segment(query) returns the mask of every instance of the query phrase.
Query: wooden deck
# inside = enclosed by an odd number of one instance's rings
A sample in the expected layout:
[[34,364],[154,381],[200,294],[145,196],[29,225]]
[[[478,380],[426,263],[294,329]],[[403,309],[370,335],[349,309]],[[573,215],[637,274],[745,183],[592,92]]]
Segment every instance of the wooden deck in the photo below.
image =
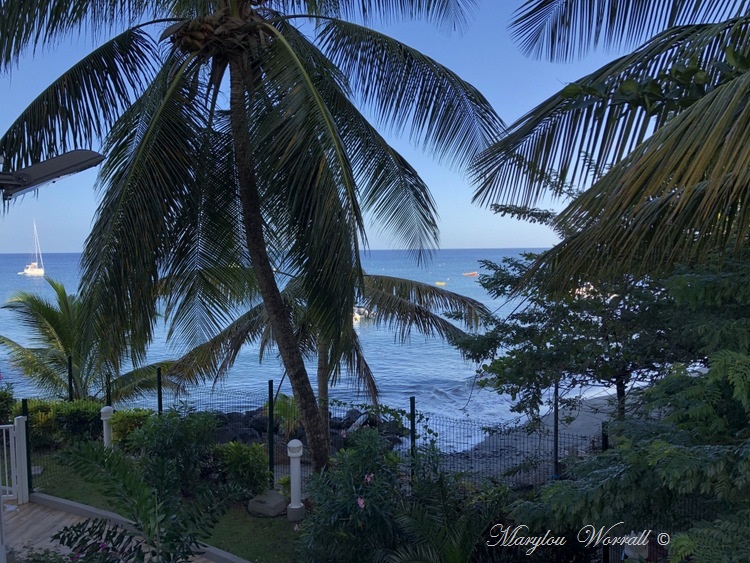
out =
[[67,526],[82,522],[84,518],[33,503],[29,503],[19,506],[6,500],[3,514],[6,545],[19,552],[27,547],[44,548],[55,548],[60,545],[51,540],[52,535]]
[[[65,548],[60,548],[59,544],[51,540],[52,536],[64,527],[84,521],[83,517],[31,502],[21,505],[6,501],[4,505],[4,533],[6,546],[22,553],[27,548],[32,547],[40,549],[51,548],[66,552]],[[192,559],[196,563],[212,563],[212,560],[201,557],[196,557]]]

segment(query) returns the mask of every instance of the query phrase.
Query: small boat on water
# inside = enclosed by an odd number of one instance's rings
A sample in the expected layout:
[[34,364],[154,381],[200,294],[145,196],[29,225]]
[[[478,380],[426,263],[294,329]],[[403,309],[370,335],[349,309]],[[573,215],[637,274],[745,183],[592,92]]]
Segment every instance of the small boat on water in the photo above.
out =
[[436,283],[436,285],[441,286],[445,286],[446,284],[447,283],[442,281],[438,281],[434,283]]
[[464,276],[476,277],[478,274],[477,270],[472,272],[466,272],[461,274]]
[[34,221],[34,256],[32,261],[24,267],[23,272],[18,272],[19,275],[24,275],[34,277],[41,277],[45,275],[42,253],[41,252],[36,225]]

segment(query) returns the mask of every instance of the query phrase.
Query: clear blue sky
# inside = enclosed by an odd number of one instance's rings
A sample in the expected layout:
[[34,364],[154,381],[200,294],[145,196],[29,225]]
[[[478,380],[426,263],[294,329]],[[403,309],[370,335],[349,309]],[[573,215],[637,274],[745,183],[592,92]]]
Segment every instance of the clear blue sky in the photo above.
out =
[[[508,27],[512,12],[522,0],[480,0],[480,6],[469,27],[463,34],[441,32],[426,24],[404,23],[381,29],[446,65],[482,91],[508,125],[568,83],[592,71],[611,59],[614,55],[596,54],[574,64],[556,64],[525,58],[511,40]],[[489,211],[471,204],[472,188],[463,174],[439,165],[431,158],[402,139],[393,139],[394,146],[410,160],[430,186],[439,209],[442,248],[548,247],[557,242],[554,234],[546,228],[497,217]],[[80,252],[90,229],[98,201],[94,188],[96,169],[69,177],[41,188],[37,196],[29,195],[15,203],[0,219],[0,253],[29,253],[33,248],[32,220],[36,220],[44,253],[63,252]],[[40,52],[23,60],[10,76],[0,76],[0,130],[4,132],[25,106],[50,82],[91,49],[92,43],[83,39],[77,43],[60,47],[54,52]],[[394,241],[369,229],[369,242],[372,249],[397,247]]]

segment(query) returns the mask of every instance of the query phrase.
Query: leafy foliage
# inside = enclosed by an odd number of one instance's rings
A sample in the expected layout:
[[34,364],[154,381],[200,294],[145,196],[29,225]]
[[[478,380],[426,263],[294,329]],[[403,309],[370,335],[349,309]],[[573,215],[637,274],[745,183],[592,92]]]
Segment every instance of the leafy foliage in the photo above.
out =
[[[121,371],[124,353],[113,353],[103,340],[97,338],[93,331],[94,321],[87,309],[90,305],[90,296],[85,294],[68,295],[63,284],[46,278],[55,293],[55,302],[51,302],[38,295],[26,292],[20,292],[10,298],[3,308],[9,309],[31,333],[31,346],[26,346],[0,335],[0,344],[10,352],[11,362],[23,373],[42,389],[59,397],[68,397],[69,392],[68,375],[68,357],[72,362],[72,392],[75,399],[97,398],[104,399],[109,388],[113,400],[136,396],[156,386],[156,364],[141,367],[125,372]],[[175,386],[170,378],[165,378],[165,386]],[[159,362],[159,366],[168,367],[168,362]],[[126,342],[130,336],[124,335]]]
[[102,557],[91,561],[156,561],[186,562],[199,551],[198,541],[206,537],[224,511],[228,497],[226,491],[196,490],[191,498],[185,499],[174,495],[174,486],[171,480],[160,481],[163,475],[148,474],[149,464],[140,462],[117,450],[110,449],[94,443],[78,445],[65,452],[64,459],[86,479],[100,484],[103,490],[133,522],[132,528],[113,524],[104,520],[90,519],[60,531],[55,537],[62,545],[94,557]]
[[131,444],[131,434],[136,430],[142,427],[155,413],[150,409],[134,408],[130,409],[116,410],[113,415],[111,420],[113,441],[121,448],[127,451],[131,451],[135,449]]
[[267,488],[269,480],[268,457],[263,446],[257,443],[249,445],[238,442],[231,442],[216,446],[215,452],[220,462],[222,472],[226,477],[227,482],[234,488],[240,490],[245,498],[249,498],[259,494]]
[[170,409],[161,415],[148,417],[143,425],[130,434],[129,442],[132,447],[141,452],[144,478],[153,485],[158,483],[161,491],[166,494],[191,498],[208,486],[202,478],[203,467],[211,460],[214,444],[214,434],[217,424],[216,417],[211,413],[197,411],[183,404],[179,407]]
[[560,387],[562,396],[579,388],[601,385],[616,388],[619,414],[624,414],[626,389],[633,383],[651,381],[673,363],[697,354],[676,328],[679,309],[660,284],[650,279],[636,280],[629,277],[595,286],[588,284],[565,296],[548,295],[537,287],[524,289],[520,295],[516,293],[535,256],[527,255],[520,259],[506,258],[502,264],[482,263],[490,273],[480,277],[480,282],[493,298],[514,298],[515,309],[505,318],[486,318],[487,330],[484,334],[454,340],[465,355],[477,361],[488,361],[480,370],[480,384],[491,387],[499,393],[508,394],[515,403],[512,410],[537,418],[547,399],[547,391],[557,383]]
[[6,424],[12,422],[13,407],[15,402],[13,391],[13,385],[9,381],[0,386],[0,424]]
[[396,514],[399,496],[398,458],[391,452],[388,443],[373,430],[363,429],[351,434],[351,447],[339,451],[333,459],[328,470],[313,476],[307,487],[308,497],[314,508],[306,517],[302,527],[302,540],[306,558],[311,560],[332,561],[371,560],[376,548],[394,548],[398,545],[394,518]]
[[[100,438],[102,434],[101,409],[104,405],[103,402],[88,400],[76,400],[71,402],[47,400],[33,400],[28,403],[29,412],[28,416],[30,445],[34,448],[55,448],[84,440],[92,440]],[[13,408],[13,415],[18,417],[21,413],[21,403],[17,402]]]

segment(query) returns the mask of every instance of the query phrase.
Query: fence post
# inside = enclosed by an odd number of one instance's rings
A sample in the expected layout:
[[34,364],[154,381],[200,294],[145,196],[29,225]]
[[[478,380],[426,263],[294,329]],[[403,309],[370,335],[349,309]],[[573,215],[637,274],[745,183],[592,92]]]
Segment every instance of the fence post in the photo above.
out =
[[114,409],[110,406],[105,406],[101,408],[100,414],[103,425],[103,438],[104,446],[108,448],[112,448],[112,425],[111,420],[113,415]]
[[290,494],[291,498],[287,508],[288,521],[295,522],[302,520],[305,513],[305,507],[301,500],[301,470],[300,461],[303,451],[303,445],[300,440],[294,439],[287,444],[287,454],[290,459]]
[[25,445],[26,457],[28,494],[33,493],[32,470],[30,439],[29,424],[29,414],[28,399],[24,398],[22,401],[22,415],[25,419]]
[[415,396],[410,396],[409,400],[410,402],[410,411],[409,415],[410,425],[410,442],[411,464],[411,474],[413,479],[416,468],[416,417]]
[[69,401],[74,401],[73,371],[72,356],[69,355],[67,359],[68,375],[68,381]]
[[[602,451],[605,451],[609,449],[608,421],[602,421],[601,431]],[[611,559],[610,554],[610,546],[602,546],[602,563],[610,563]]]
[[29,499],[28,466],[26,431],[26,425],[27,419],[23,416],[19,416],[14,419],[15,435],[15,448],[16,474],[14,477],[18,505],[27,503]]
[[554,409],[553,432],[553,472],[552,479],[556,480],[560,478],[559,453],[559,379],[556,379],[554,386]]
[[274,490],[275,478],[274,426],[274,384],[272,379],[268,381],[268,448],[269,470],[269,488]]
[[160,416],[163,411],[163,406],[162,383],[162,371],[160,365],[157,369],[157,411]]

